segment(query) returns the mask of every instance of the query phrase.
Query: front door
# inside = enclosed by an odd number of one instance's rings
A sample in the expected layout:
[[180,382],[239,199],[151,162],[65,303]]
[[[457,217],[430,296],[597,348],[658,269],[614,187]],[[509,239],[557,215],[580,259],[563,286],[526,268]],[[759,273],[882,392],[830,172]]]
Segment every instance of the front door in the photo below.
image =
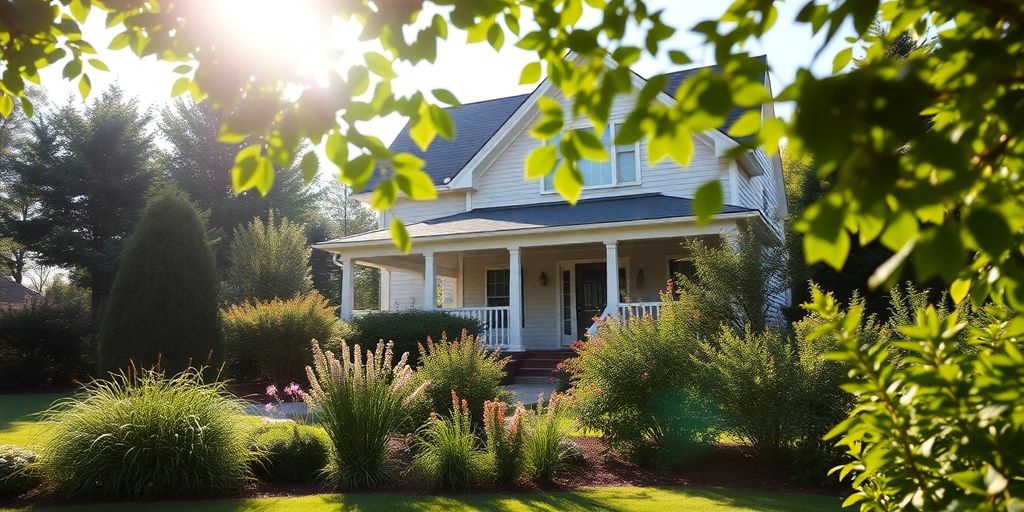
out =
[[577,338],[583,338],[586,331],[593,323],[593,318],[601,315],[606,307],[607,293],[606,268],[605,263],[588,263],[575,265],[576,289]]

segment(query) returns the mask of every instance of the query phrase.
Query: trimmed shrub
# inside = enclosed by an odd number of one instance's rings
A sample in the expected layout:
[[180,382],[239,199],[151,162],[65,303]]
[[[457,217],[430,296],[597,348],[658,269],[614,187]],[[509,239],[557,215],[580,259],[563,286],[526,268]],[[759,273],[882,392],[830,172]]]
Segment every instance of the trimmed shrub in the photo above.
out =
[[523,471],[524,435],[523,419],[526,414],[525,409],[521,403],[517,404],[514,414],[510,418],[506,416],[507,404],[499,401],[486,401],[483,406],[484,416],[484,426],[487,450],[492,459],[496,481],[505,484],[513,484],[518,480]]
[[480,427],[484,402],[491,399],[505,401],[512,398],[512,394],[501,387],[501,381],[506,375],[505,368],[510,360],[486,349],[477,337],[464,333],[461,337],[449,340],[446,334],[442,334],[438,343],[428,339],[426,346],[419,344],[420,361],[417,376],[427,384],[427,395],[435,411],[444,410],[450,402],[451,393],[454,392],[469,403],[472,425]]
[[408,356],[404,354],[397,365],[392,366],[392,344],[377,343],[375,351],[366,351],[365,356],[358,344],[352,350],[344,341],[339,351],[340,360],[331,352],[323,352],[315,340],[312,345],[314,366],[306,369],[311,389],[305,396],[307,403],[314,408],[318,420],[324,427],[332,443],[332,460],[328,467],[331,479],[344,489],[368,489],[382,484],[389,479],[387,444],[390,437],[401,429],[418,400],[422,400],[425,385],[417,383],[414,371],[406,363]]
[[39,461],[40,476],[59,494],[69,498],[137,499],[192,496],[203,493],[222,492],[238,489],[253,478],[251,467],[257,455],[249,448],[250,428],[240,419],[245,404],[228,394],[222,382],[205,383],[199,370],[190,369],[172,377],[146,370],[115,374],[110,380],[93,381],[83,393],[59,402],[46,414],[51,436]]
[[790,342],[782,333],[770,330],[755,333],[748,327],[742,335],[736,334],[724,326],[716,344],[702,343],[698,362],[706,379],[705,388],[717,403],[725,429],[753,448],[757,455],[773,461],[783,460],[794,439],[794,411],[801,406],[801,381],[798,357]]
[[603,432],[610,448],[630,452],[641,460],[662,464],[676,464],[684,461],[683,457],[701,448],[715,438],[715,411],[713,402],[701,394],[696,377],[696,365],[692,356],[699,348],[698,342],[688,328],[689,310],[666,295],[658,318],[634,317],[623,322],[611,321],[601,324],[594,339],[574,344],[575,356],[566,362],[566,368],[572,375],[572,390],[581,424]]
[[416,366],[418,358],[417,348],[419,343],[424,343],[429,339],[439,340],[445,334],[455,337],[464,332],[470,336],[479,336],[482,332],[482,326],[476,320],[459,317],[440,311],[407,310],[405,311],[384,311],[371,313],[352,320],[353,334],[347,338],[350,342],[360,343],[366,346],[371,346],[379,341],[390,341],[394,343],[395,351],[399,353],[408,352],[410,356],[409,364]]
[[569,439],[574,427],[574,421],[568,410],[564,395],[553,394],[545,405],[543,400],[536,405],[536,410],[527,415],[525,422],[525,433],[524,450],[525,472],[531,480],[538,482],[548,482],[557,474],[571,468],[570,464],[582,458],[576,445]]
[[341,325],[335,311],[324,297],[314,291],[306,295],[284,300],[278,299],[233,305],[223,310],[221,316],[223,324],[228,370],[233,379],[244,382],[262,381],[285,382],[300,380],[305,376],[305,367],[311,359],[310,341],[316,339],[329,349],[337,348],[340,342]]
[[83,378],[94,369],[94,354],[95,340],[87,310],[71,307],[53,305],[45,302],[36,302],[22,309],[0,309],[0,376],[0,389],[31,389],[44,387],[70,385],[77,379]]
[[12,445],[0,445],[0,495],[16,495],[26,492],[38,484],[40,480],[32,470],[32,466],[38,458],[35,452]]
[[480,448],[478,439],[474,433],[471,425],[468,402],[460,399],[455,392],[451,392],[451,416],[447,418],[434,415],[423,429],[418,439],[417,446],[418,450],[413,460],[412,470],[419,480],[433,489],[450,490],[464,490],[485,482],[491,471],[488,454]]
[[217,276],[205,229],[196,208],[180,191],[168,189],[159,193],[149,202],[123,253],[102,324],[99,352],[101,370],[114,370],[127,367],[131,360],[141,367],[151,367],[158,364],[170,374],[220,359],[223,353],[223,339],[218,315],[217,296]]
[[272,211],[267,222],[258,217],[241,228],[235,230],[230,249],[230,266],[227,272],[225,296],[228,302],[237,303],[247,300],[289,299],[310,292],[312,288],[309,259],[310,251],[303,227],[284,218],[276,222]]
[[255,467],[256,474],[265,481],[278,482],[306,482],[313,481],[324,473],[329,461],[330,440],[323,428],[315,425],[306,425],[289,422],[267,424],[256,431],[253,442],[254,450],[263,455]]

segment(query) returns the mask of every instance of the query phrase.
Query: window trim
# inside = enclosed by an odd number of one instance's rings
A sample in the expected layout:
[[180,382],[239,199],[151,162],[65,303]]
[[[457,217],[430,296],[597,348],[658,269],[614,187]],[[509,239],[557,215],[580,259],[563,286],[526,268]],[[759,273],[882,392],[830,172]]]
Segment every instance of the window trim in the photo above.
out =
[[[609,133],[610,147],[609,161],[611,168],[611,173],[612,183],[608,184],[592,185],[584,185],[582,190],[594,190],[618,188],[623,187],[638,186],[642,185],[642,172],[643,168],[641,154],[641,144],[639,140],[633,144],[633,150],[635,161],[635,180],[627,182],[619,182],[617,158],[618,153],[617,149],[619,146],[615,145],[615,127],[624,123],[616,121],[609,121],[606,129]],[[556,190],[546,188],[547,177],[539,179],[540,191],[542,195],[559,194]],[[592,125],[584,124],[580,124],[582,125],[565,128],[569,130],[578,130],[582,129],[593,128]],[[554,170],[549,175],[553,176]],[[549,142],[545,141],[544,146]]]
[[[483,291],[483,307],[492,307],[488,305],[490,297],[488,293],[488,274],[492,271],[510,271],[510,267],[506,265],[504,266],[487,266],[484,268]],[[509,307],[511,304],[511,288],[509,287],[508,304],[510,305],[502,307]],[[509,285],[511,280],[509,275]]]

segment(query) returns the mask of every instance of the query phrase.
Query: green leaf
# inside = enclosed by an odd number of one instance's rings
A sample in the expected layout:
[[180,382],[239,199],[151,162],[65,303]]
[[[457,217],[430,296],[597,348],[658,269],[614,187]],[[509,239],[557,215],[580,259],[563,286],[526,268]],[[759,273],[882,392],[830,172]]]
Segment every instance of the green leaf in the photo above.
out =
[[177,97],[183,94],[189,90],[193,81],[188,77],[181,77],[176,80],[172,86],[171,93],[172,97]]
[[553,180],[553,185],[556,191],[571,204],[575,205],[581,195],[583,186],[583,178],[579,171],[575,166],[571,166],[568,162],[563,160],[556,171]]
[[82,98],[87,99],[91,91],[91,80],[87,74],[82,74],[79,80],[78,85],[78,89]]
[[592,131],[586,130],[574,130],[569,135],[579,153],[582,158],[595,162],[607,162],[609,158],[607,150],[600,140]]
[[80,23],[85,23],[90,10],[91,4],[88,0],[73,0],[69,5],[71,13],[74,19]]
[[849,252],[851,243],[849,236],[843,228],[845,208],[835,202],[837,198],[826,196],[806,209],[803,218],[798,225],[801,231],[805,233],[803,242],[807,263],[812,264],[820,261],[824,262],[836,270],[841,270]]
[[970,279],[955,279],[950,286],[950,296],[955,304],[960,304],[967,296],[971,288],[972,280]]
[[339,180],[352,186],[355,191],[361,191],[373,176],[375,160],[372,156],[365,154],[361,154],[351,160],[341,168],[341,173],[339,176]]
[[13,101],[10,95],[0,93],[0,116],[7,118],[11,113],[13,111],[14,105]]
[[319,159],[314,151],[309,151],[302,158],[300,165],[304,181],[308,186],[315,178],[319,171]]
[[495,50],[500,51],[504,42],[504,31],[498,23],[494,23],[489,28],[487,32],[487,38],[488,42]]
[[913,250],[917,241],[917,236],[907,241],[904,245],[877,268],[868,279],[868,286],[872,289],[876,289],[895,279],[906,260]]
[[397,218],[392,218],[390,225],[390,232],[395,245],[403,254],[407,254],[411,251],[412,245],[412,241],[404,224]]
[[269,158],[263,156],[258,159],[255,173],[253,177],[253,183],[262,196],[266,196],[272,188],[274,182],[275,174],[274,168]]
[[66,79],[70,80],[76,77],[81,74],[82,68],[82,61],[76,58],[72,58],[64,67],[62,71],[62,76]]
[[394,72],[391,61],[381,53],[371,51],[364,54],[364,59],[369,70],[384,79],[393,79],[397,78],[397,74]]
[[252,187],[253,185],[253,177],[256,172],[257,162],[261,155],[263,148],[259,145],[248,145],[237,152],[231,172],[233,189],[236,193],[240,193]]
[[390,209],[397,197],[397,187],[392,179],[382,179],[376,186],[371,196],[371,208],[381,211]]
[[429,109],[431,120],[437,132],[437,134],[447,139],[451,140],[456,137],[455,125],[449,113],[444,109],[440,108],[435,105],[430,105]]
[[24,111],[26,117],[32,118],[34,113],[34,107],[30,99],[26,96],[22,96],[20,99],[22,107],[23,113]]
[[724,204],[724,196],[721,184],[718,180],[712,180],[705,183],[699,187],[695,193],[693,205],[698,224],[703,225],[707,223],[713,215],[721,211]]
[[542,72],[542,65],[538,62],[530,62],[523,67],[521,73],[519,83],[522,85],[526,85],[535,83],[540,80]]
[[128,46],[131,42],[130,37],[130,32],[126,30],[117,34],[112,38],[111,42],[108,46],[108,49],[113,50],[119,50]]
[[336,131],[332,131],[327,137],[325,145],[325,153],[329,160],[340,168],[348,162],[348,143],[344,136]]
[[545,176],[551,172],[557,162],[557,151],[555,146],[551,145],[542,145],[531,152],[527,159],[526,163],[525,174],[527,179],[536,179]]
[[393,166],[396,172],[394,180],[401,191],[414,200],[432,200],[437,198],[437,192],[432,179],[426,172],[422,171],[424,162],[416,156],[406,153],[400,153],[393,158]]
[[1009,247],[1013,240],[1013,234],[1005,217],[995,210],[987,208],[972,208],[966,220],[966,225],[978,248],[993,256],[998,256]]
[[951,224],[946,224],[936,228],[932,228],[925,231],[918,242],[913,255],[915,272],[920,282],[924,282],[936,275],[947,281],[954,279],[959,273],[967,254],[960,236],[960,230]]
[[677,50],[669,50],[669,57],[672,63],[676,65],[687,65],[692,63],[692,59],[689,58],[687,54],[681,51]]
[[433,96],[440,101],[448,105],[453,106],[460,106],[461,104],[458,100],[455,95],[446,89],[438,88],[431,91]]
[[852,54],[853,50],[852,47],[847,47],[836,54],[833,60],[833,74],[838,73],[847,67],[852,59]]
[[881,243],[893,251],[900,250],[909,240],[917,235],[919,227],[917,219],[910,213],[905,210],[896,214],[888,223],[880,238]]
[[92,59],[88,59],[89,64],[96,69],[103,71],[109,71],[109,67],[101,60],[94,58],[90,58]]
[[760,129],[761,121],[761,116],[759,111],[755,110],[747,110],[729,129],[729,135],[733,137],[744,137],[755,134]]

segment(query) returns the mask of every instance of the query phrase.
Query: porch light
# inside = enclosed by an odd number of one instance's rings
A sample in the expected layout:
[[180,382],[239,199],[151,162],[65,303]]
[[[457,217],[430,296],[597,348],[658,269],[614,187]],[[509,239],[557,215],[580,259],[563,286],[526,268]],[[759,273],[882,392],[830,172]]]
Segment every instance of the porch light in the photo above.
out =
[[542,271],[542,272],[539,277],[539,283],[541,287],[546,286],[548,281],[547,278],[546,274]]
[[637,285],[642,287],[644,279],[644,275],[642,269],[639,269],[637,275]]

